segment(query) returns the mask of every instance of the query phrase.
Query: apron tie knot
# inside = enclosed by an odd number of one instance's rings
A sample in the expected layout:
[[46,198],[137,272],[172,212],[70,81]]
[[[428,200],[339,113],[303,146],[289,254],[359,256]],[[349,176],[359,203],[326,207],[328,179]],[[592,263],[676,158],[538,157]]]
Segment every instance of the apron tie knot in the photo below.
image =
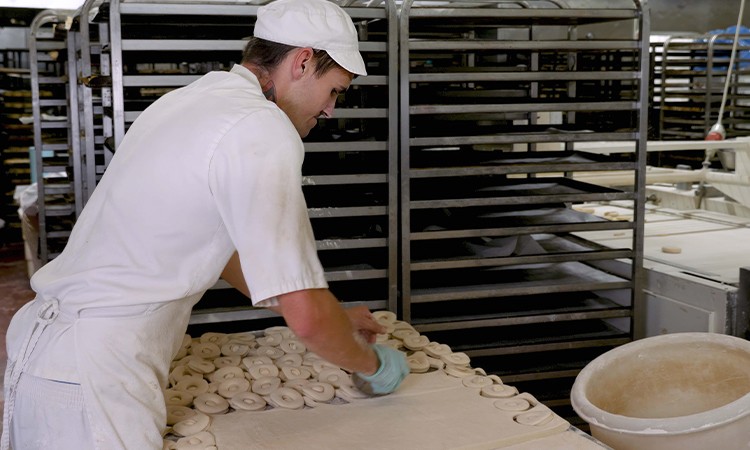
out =
[[51,298],[53,299],[46,300],[41,306],[38,312],[37,317],[37,321],[45,325],[52,323],[58,316],[60,312],[59,307],[59,301],[55,298]]

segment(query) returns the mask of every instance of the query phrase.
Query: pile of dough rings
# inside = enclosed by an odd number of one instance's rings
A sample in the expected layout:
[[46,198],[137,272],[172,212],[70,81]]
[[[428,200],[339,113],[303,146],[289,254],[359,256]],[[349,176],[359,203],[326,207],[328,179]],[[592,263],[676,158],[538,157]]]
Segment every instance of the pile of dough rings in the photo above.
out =
[[[164,449],[212,450],[217,447],[210,430],[211,416],[238,411],[261,411],[278,408],[295,410],[313,408],[322,404],[345,404],[369,397],[356,389],[349,373],[308,351],[287,326],[277,326],[254,332],[232,333],[206,333],[197,338],[185,335],[179,351],[171,363],[167,389],[163,390],[167,411],[167,433],[164,440]],[[513,387],[504,385],[497,375],[487,375],[482,369],[470,367],[470,358],[464,353],[453,352],[449,346],[431,341],[406,322],[398,320],[393,312],[376,310],[372,315],[387,331],[377,337],[377,342],[404,352],[412,374],[441,371],[450,376],[460,378],[464,386],[495,402],[498,408],[508,410],[509,406],[524,403],[511,401],[519,392]],[[529,404],[534,419],[525,422],[544,423],[534,405]]]

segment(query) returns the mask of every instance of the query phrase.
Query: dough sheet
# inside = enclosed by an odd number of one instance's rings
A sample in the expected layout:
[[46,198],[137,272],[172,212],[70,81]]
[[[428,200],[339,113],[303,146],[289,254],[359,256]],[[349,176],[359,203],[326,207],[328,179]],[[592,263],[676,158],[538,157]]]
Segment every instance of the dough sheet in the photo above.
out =
[[[324,404],[315,408],[297,410],[237,411],[228,414],[214,416],[210,430],[215,435],[217,446],[220,450],[283,449],[351,449],[366,448],[371,450],[384,449],[496,449],[563,432],[570,427],[569,423],[553,413],[529,394],[523,393],[512,398],[527,400],[531,407],[524,411],[507,411],[494,406],[498,399],[480,396],[480,389],[465,387],[460,379],[436,371],[423,374],[410,374],[396,393],[385,396],[355,400],[347,404],[330,405]],[[530,413],[548,414],[549,418],[536,425],[519,424],[513,419],[519,415]]]

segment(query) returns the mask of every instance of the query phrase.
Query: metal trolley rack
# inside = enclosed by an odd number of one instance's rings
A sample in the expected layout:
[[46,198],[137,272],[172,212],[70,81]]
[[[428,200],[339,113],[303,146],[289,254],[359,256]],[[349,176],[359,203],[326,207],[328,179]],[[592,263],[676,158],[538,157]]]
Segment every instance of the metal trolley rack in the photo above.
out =
[[[641,309],[645,153],[648,94],[649,19],[641,4],[628,0],[601,2],[566,0],[436,2],[405,1],[400,15],[400,59],[402,316],[424,334],[470,356],[475,364],[532,393],[550,406],[565,410],[569,404],[569,389],[578,371],[594,357],[639,335],[634,319]],[[612,221],[593,216],[574,204],[629,199],[637,204],[633,221]],[[573,181],[572,172],[632,170],[635,188],[619,190]],[[632,141],[638,150],[627,159],[605,158],[572,150],[575,142]],[[609,249],[574,237],[569,233],[584,230],[633,231],[632,248]],[[597,38],[596,26],[615,27],[624,24],[622,37]],[[620,267],[619,259],[631,262]]]
[[74,172],[77,166],[72,161],[76,159],[79,150],[77,136],[72,130],[76,128],[76,115],[70,111],[77,111],[77,95],[71,91],[72,84],[67,82],[68,74],[75,73],[73,60],[68,57],[72,40],[68,39],[66,23],[74,11],[56,10],[46,10],[39,13],[32,22],[29,42],[35,163],[35,172],[38,191],[38,234],[39,240],[38,255],[42,264],[57,256],[66,243],[75,219],[76,206],[73,181],[78,178]]
[[[726,78],[734,35],[724,34],[707,35],[671,35],[662,43],[654,46],[654,67],[655,95],[659,99],[653,103],[658,109],[659,139],[704,139],[708,131],[717,120]],[[737,51],[736,64],[732,72],[725,111],[725,116],[722,121],[728,137],[733,137],[750,135],[750,126],[746,125],[750,117],[750,61],[748,40],[750,36],[741,35]]]
[[103,0],[87,0],[78,11],[70,31],[70,38],[74,40],[72,57],[75,63],[76,76],[73,80],[78,95],[78,125],[77,134],[80,140],[80,159],[76,162],[80,170],[80,176],[75,185],[78,205],[82,208],[88,200],[113,155],[112,149],[107,147],[106,137],[112,136],[112,121],[103,112],[105,107],[111,105],[112,91],[112,79],[109,72],[110,68],[109,54],[101,51],[103,47],[107,47],[109,38],[108,23],[104,21],[96,21]]
[[[341,95],[332,118],[323,120],[305,141],[306,155],[303,171],[303,186],[321,258],[332,291],[348,305],[363,304],[372,309],[397,309],[398,200],[397,113],[397,28],[396,9],[393,2],[348,1],[340,3],[352,17],[359,32],[361,49],[367,66],[368,76],[355,79],[349,90]],[[239,63],[246,38],[250,36],[260,2],[250,5],[233,2],[145,1],[111,0],[99,5],[90,0],[83,6],[79,19],[81,30],[81,64],[82,128],[88,141],[85,145],[87,157],[94,148],[97,178],[108,162],[109,150],[115,151],[129,126],[148,105],[168,91],[188,84],[210,70],[228,70],[233,63]],[[210,301],[200,302],[194,310],[191,323],[198,325],[222,321],[261,319],[271,316],[266,310],[250,308],[248,300],[236,298],[232,289],[215,289],[206,294]],[[108,149],[100,159],[100,142]],[[85,36],[84,30],[96,30],[98,46],[93,32]],[[99,65],[94,59],[100,47]],[[83,164],[88,173],[94,166]],[[96,108],[101,104],[101,116]]]

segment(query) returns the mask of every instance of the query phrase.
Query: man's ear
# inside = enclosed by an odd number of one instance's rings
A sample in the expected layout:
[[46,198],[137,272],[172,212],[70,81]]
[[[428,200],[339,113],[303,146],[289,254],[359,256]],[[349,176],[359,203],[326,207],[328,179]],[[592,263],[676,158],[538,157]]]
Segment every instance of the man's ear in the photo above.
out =
[[307,73],[312,73],[314,66],[313,55],[314,57],[313,48],[308,47],[298,49],[293,59],[292,72],[292,78],[296,80],[302,78]]

